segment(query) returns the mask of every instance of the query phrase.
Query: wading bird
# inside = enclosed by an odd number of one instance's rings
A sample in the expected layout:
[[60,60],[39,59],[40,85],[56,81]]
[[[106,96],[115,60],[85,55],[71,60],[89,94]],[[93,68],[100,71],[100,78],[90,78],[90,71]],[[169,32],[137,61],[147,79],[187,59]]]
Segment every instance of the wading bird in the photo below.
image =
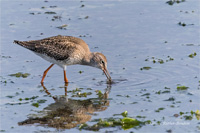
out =
[[111,77],[107,69],[107,60],[105,56],[101,53],[97,52],[90,52],[90,50],[88,46],[82,39],[70,36],[65,36],[57,35],[59,36],[55,36],[38,40],[24,41],[20,41],[14,40],[14,43],[18,44],[32,51],[44,59],[52,63],[44,72],[41,82],[42,84],[47,73],[52,67],[55,63],[56,64],[62,68],[63,68],[64,72],[64,81],[68,84],[68,80],[66,76],[66,67],[70,65],[80,64],[81,65],[86,65],[98,68],[102,70],[105,74],[109,82],[111,82]]

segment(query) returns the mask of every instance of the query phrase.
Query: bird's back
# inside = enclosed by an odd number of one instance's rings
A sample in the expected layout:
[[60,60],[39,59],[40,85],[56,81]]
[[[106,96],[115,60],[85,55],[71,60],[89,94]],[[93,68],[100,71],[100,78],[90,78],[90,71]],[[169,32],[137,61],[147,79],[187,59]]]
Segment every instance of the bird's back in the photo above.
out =
[[59,36],[55,36],[39,40],[25,41],[19,41],[15,40],[14,43],[16,43],[30,50],[40,54],[46,55],[57,60],[65,60],[77,53],[80,52],[84,53],[82,54],[89,53],[90,51],[88,46],[82,39],[70,36],[65,36],[57,35]]

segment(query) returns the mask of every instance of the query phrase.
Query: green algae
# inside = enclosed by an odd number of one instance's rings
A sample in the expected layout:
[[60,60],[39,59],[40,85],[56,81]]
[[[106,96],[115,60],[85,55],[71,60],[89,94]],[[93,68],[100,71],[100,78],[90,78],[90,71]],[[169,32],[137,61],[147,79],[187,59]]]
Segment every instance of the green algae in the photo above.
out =
[[80,75],[81,74],[85,71],[79,71]]
[[159,107],[156,111],[155,109],[155,112],[161,112],[159,111],[166,109],[162,107],[160,109]]
[[179,22],[178,25],[183,26],[183,27],[187,25],[186,24],[181,22]]
[[5,97],[12,98],[16,96],[14,96],[9,95]]
[[56,12],[48,11],[49,12],[45,12],[45,14],[56,14]]
[[84,93],[79,92],[71,96],[74,97],[88,97],[86,96],[93,94],[90,92],[82,92]]
[[99,90],[97,90],[96,93],[97,96],[98,94],[98,98],[103,98],[103,93]]
[[145,61],[149,61],[153,62],[154,65],[155,63],[164,64],[166,62],[172,61],[175,59],[169,56],[166,57],[164,58],[166,59],[163,59],[155,57],[150,57],[152,58],[149,57],[145,59]]
[[82,89],[80,88],[76,88],[76,89],[68,91],[66,92],[71,93],[81,92]]
[[84,19],[88,19],[89,17],[90,16],[85,16]]
[[140,70],[150,70],[152,68],[150,67],[144,67],[140,68]]
[[175,101],[175,98],[173,97],[171,97],[165,100],[163,101]]
[[173,5],[176,3],[177,4],[187,1],[185,0],[170,0],[166,2],[167,4],[172,6]]
[[17,105],[28,104],[30,102],[21,102],[17,103],[7,103],[4,105]]
[[146,93],[142,95],[140,96],[149,96],[150,94],[151,93]]
[[[120,118],[116,117],[118,118],[113,117],[101,119],[102,118],[98,119],[95,119],[90,122],[95,122],[95,124],[91,125],[87,125],[86,123],[82,124],[79,126],[79,130],[83,130],[96,131],[100,131],[100,129],[112,127],[120,127],[124,130],[127,130],[132,128],[136,128],[136,129],[140,128],[145,125],[147,124],[151,124],[151,121],[150,120],[144,121],[139,121],[139,120],[128,116],[128,112],[126,111],[125,111],[120,114],[115,114],[112,116],[118,116],[120,115],[124,117],[122,118]],[[138,118],[142,118],[143,119],[147,117],[143,116],[135,116]]]
[[122,118],[124,119],[116,118],[110,117],[112,118],[98,119],[94,121],[97,122],[97,123],[91,126],[86,124],[82,124],[79,126],[79,130],[85,130],[94,131],[98,131],[103,128],[114,127],[120,127],[124,130],[126,130],[136,127],[140,127],[146,123],[149,121],[147,121],[143,122],[133,118],[127,117]]
[[48,100],[42,99],[38,100],[37,99],[37,103],[44,103]]
[[155,94],[160,94],[158,95],[162,94],[169,93],[171,92],[168,90],[163,91],[159,90],[160,91],[155,92]]
[[198,110],[194,111],[192,110],[189,112],[179,112],[180,116],[183,116],[180,118],[184,118],[186,120],[193,120],[195,118],[198,120],[200,120],[200,111]]
[[29,98],[27,98],[27,97],[23,99],[24,98],[20,98],[17,100],[21,101],[24,100],[28,101],[26,100],[33,100],[39,97],[37,96],[33,96]]
[[10,76],[20,78],[18,77],[26,78],[31,74],[27,73],[18,72],[18,73],[8,75]]
[[189,55],[188,56],[188,57],[193,58],[197,55],[195,51],[194,53],[193,53]]
[[66,24],[64,24],[55,28],[62,29],[66,30],[66,27],[69,25]]
[[120,114],[124,117],[127,117],[128,113],[128,111],[124,111],[123,113]]
[[125,117],[126,118],[121,119],[122,125],[122,129],[127,130],[136,126],[139,126],[142,122],[137,120],[137,119]]
[[177,86],[177,90],[186,90],[190,87],[183,86]]
[[32,103],[32,106],[39,107],[39,103]]

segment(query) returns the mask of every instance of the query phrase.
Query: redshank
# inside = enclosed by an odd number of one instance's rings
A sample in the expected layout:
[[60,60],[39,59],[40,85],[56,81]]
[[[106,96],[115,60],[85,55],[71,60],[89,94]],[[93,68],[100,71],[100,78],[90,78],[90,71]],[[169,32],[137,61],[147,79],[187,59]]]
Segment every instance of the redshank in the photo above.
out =
[[70,36],[65,36],[57,35],[59,36],[55,36],[38,40],[24,41],[20,41],[14,40],[14,43],[18,44],[32,51],[44,59],[52,63],[44,72],[41,82],[42,84],[47,73],[52,67],[55,63],[56,64],[62,68],[63,68],[64,72],[64,81],[68,84],[68,80],[66,76],[66,70],[67,66],[72,65],[78,64],[82,65],[86,65],[98,68],[102,70],[105,74],[109,82],[111,82],[111,77],[107,69],[107,60],[105,56],[101,53],[97,52],[90,52],[90,50],[88,46],[82,39]]

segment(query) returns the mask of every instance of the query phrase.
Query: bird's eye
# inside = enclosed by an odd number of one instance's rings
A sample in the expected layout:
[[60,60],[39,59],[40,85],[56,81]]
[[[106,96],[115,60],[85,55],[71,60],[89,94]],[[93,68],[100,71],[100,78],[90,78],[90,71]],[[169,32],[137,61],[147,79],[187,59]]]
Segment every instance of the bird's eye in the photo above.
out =
[[102,59],[101,63],[104,64],[104,61]]

